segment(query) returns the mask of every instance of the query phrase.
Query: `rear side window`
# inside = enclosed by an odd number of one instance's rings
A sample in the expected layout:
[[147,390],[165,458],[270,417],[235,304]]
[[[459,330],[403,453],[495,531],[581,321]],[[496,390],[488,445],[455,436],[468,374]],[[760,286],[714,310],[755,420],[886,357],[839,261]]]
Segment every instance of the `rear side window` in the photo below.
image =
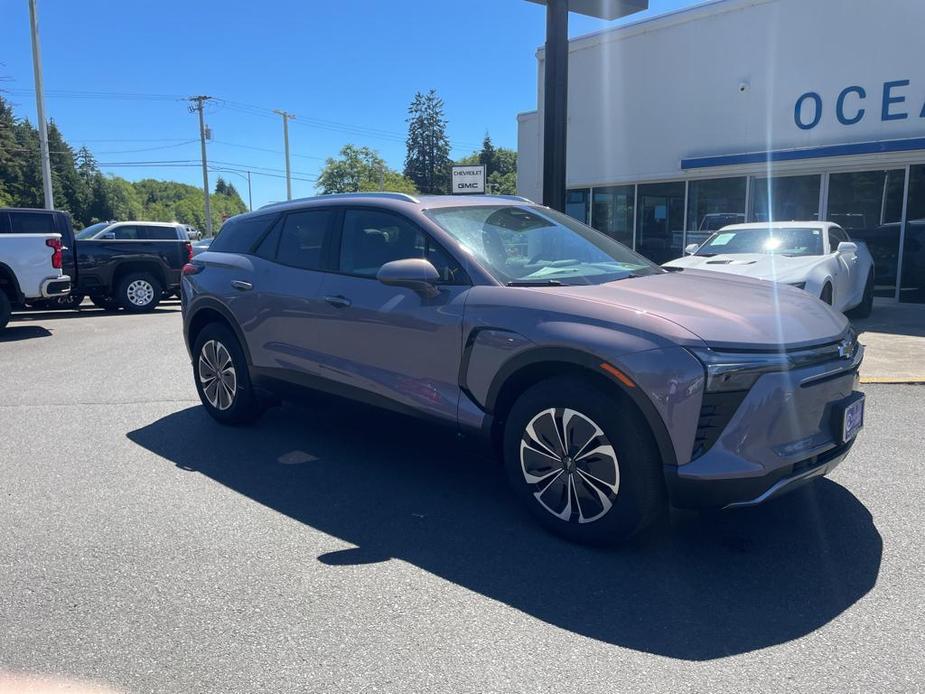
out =
[[139,240],[139,231],[138,227],[131,225],[122,225],[109,230],[114,236],[115,240]]
[[278,262],[295,267],[310,270],[324,270],[324,250],[336,213],[335,209],[314,209],[295,212],[286,216],[282,226],[276,258]]
[[226,221],[212,243],[209,250],[214,251],[234,253],[250,253],[254,246],[275,219],[275,214],[252,217],[233,218]]
[[36,212],[10,212],[9,215],[12,233],[56,233],[56,227],[53,215]]
[[149,226],[140,227],[139,232],[139,237],[148,240],[176,240],[179,238],[176,227],[164,226],[158,226],[153,225]]

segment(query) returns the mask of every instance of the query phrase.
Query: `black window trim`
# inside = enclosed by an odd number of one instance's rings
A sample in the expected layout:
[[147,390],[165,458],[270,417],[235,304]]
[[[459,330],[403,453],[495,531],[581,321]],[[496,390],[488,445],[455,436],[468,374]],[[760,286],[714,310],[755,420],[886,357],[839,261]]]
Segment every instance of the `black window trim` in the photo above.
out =
[[340,266],[340,259],[345,217],[348,211],[362,211],[369,212],[370,210],[400,218],[419,231],[425,239],[425,252],[431,245],[451,259],[458,265],[462,275],[461,281],[451,282],[441,280],[436,283],[437,286],[458,287],[472,286],[473,284],[464,264],[441,244],[424,228],[415,220],[400,212],[391,209],[373,205],[340,206],[340,213],[333,236],[331,266],[334,268],[328,271],[332,274],[366,280],[378,281],[376,277],[341,271]]

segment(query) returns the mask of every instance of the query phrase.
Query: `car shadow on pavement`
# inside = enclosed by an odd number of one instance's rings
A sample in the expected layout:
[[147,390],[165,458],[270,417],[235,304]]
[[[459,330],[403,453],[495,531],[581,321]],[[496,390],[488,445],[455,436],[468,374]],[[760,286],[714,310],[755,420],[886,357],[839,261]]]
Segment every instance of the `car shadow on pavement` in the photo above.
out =
[[116,317],[134,315],[172,315],[180,312],[180,305],[173,305],[159,306],[147,313],[136,314],[123,311],[107,311],[94,307],[82,307],[78,310],[70,309],[52,309],[20,311],[14,312],[11,318],[11,324],[17,322],[26,322],[97,317]]
[[201,406],[181,410],[128,434],[129,439],[185,470],[197,472],[284,515],[356,546],[317,558],[328,566],[373,563],[395,557],[560,628],[612,644],[674,658],[701,661],[747,652],[796,639],[830,622],[866,594],[877,581],[883,543],[868,510],[846,488],[824,479],[758,509],[706,515],[674,511],[667,523],[633,543],[613,550],[591,549],[566,543],[538,528],[507,491],[500,466],[474,446],[460,441],[450,432],[399,416],[325,398],[316,408],[273,408],[252,428],[225,428],[213,422]]
[[14,325],[8,325],[6,328],[0,329],[0,342],[11,342],[43,337],[48,337],[53,334],[44,327],[32,325],[26,325],[22,326]]

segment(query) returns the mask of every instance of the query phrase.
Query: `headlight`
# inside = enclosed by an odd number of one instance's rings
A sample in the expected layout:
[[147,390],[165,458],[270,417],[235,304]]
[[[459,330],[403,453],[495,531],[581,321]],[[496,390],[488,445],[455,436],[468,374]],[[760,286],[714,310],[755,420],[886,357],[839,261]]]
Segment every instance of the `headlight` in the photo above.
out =
[[749,390],[760,376],[766,373],[787,370],[794,365],[788,354],[776,353],[726,353],[700,348],[689,349],[704,365],[706,372],[706,391],[712,392]]
[[806,282],[804,281],[805,282],[789,283],[788,282],[789,286],[790,286],[803,290],[806,286]]

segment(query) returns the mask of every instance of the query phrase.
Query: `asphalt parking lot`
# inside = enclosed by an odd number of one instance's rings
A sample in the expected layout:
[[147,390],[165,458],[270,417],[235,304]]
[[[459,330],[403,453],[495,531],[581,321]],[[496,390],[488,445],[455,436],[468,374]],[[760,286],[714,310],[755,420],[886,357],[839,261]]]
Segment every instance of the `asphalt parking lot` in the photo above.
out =
[[499,469],[476,449],[414,421],[332,401],[272,410],[253,428],[228,429],[211,422],[196,399],[176,305],[166,305],[150,315],[134,316],[93,311],[18,315],[0,340],[0,672],[65,676],[129,692],[332,691],[451,692],[730,692],[751,691],[912,692],[925,690],[925,548],[925,483],[920,438],[925,425],[925,385],[867,385],[867,426],[851,455],[833,475],[763,508],[719,515],[673,514],[670,523],[628,547],[606,551],[575,547],[542,532],[511,503]]

